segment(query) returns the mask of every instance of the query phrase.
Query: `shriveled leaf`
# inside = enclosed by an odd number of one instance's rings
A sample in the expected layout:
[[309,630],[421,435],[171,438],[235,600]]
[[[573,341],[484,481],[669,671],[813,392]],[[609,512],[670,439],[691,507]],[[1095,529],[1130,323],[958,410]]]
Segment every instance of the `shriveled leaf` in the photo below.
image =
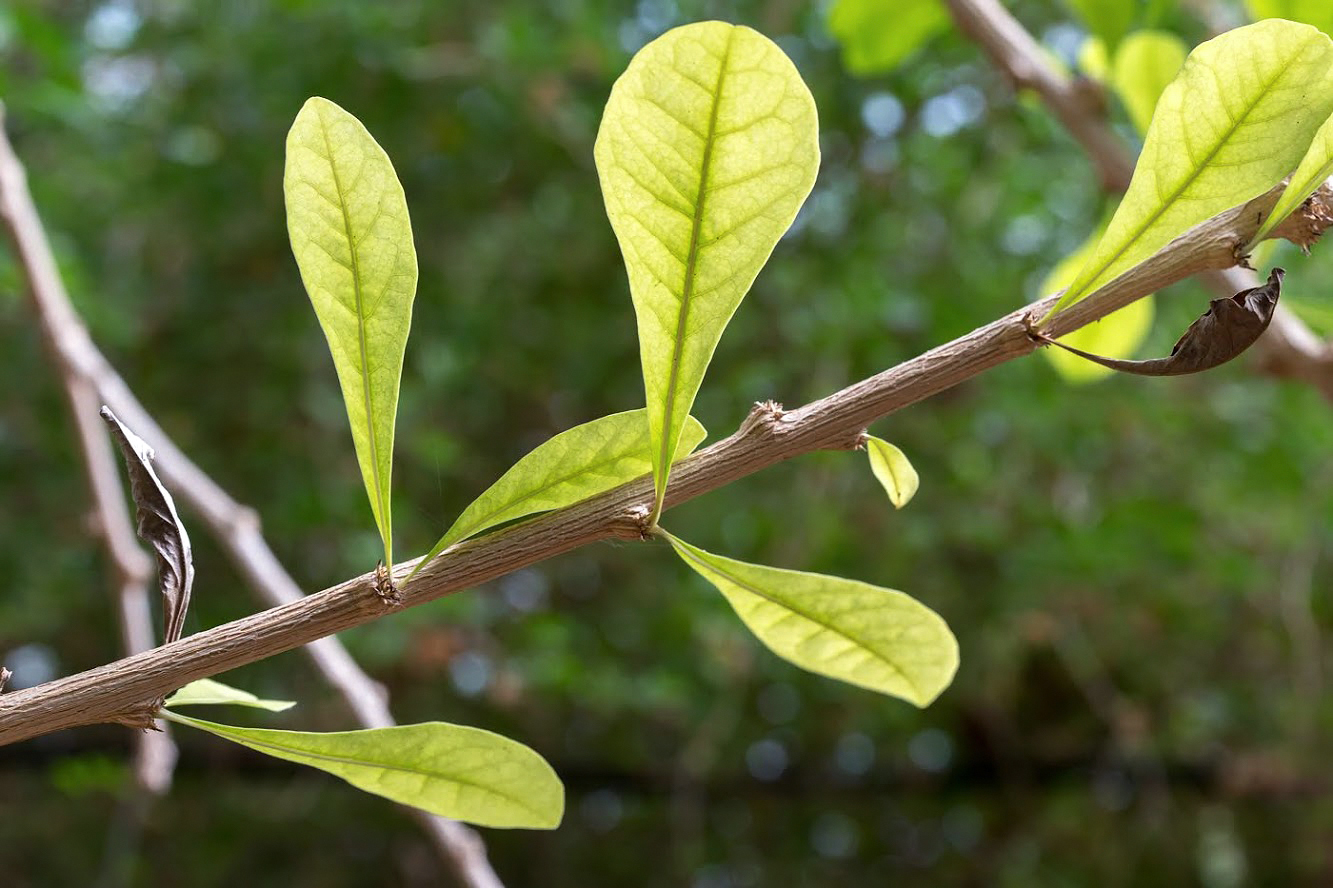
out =
[[1256,243],[1264,238],[1293,212],[1333,174],[1333,116],[1330,116],[1317,131],[1306,152],[1269,216],[1260,227],[1251,243]]
[[[563,508],[651,472],[652,468],[646,409],[640,409],[603,417],[557,434],[526,455],[469,506],[417,566],[414,573],[448,547],[496,525],[539,512]],[[707,435],[702,425],[690,416],[680,439],[677,460],[689,454]]]
[[1093,34],[1100,38],[1108,49],[1113,52],[1117,49],[1119,43],[1133,23],[1139,0],[1066,0],[1067,5],[1074,10]]
[[1280,18],[1312,25],[1333,37],[1333,5],[1326,0],[1246,0],[1245,4],[1254,19]]
[[172,721],[198,728],[270,756],[326,771],[365,791],[445,817],[488,827],[550,829],[558,826],[563,816],[564,789],[557,775],[540,755],[518,742],[481,729],[436,722],[346,732],[316,733],[237,727],[200,720],[167,710],[162,714]]
[[1271,19],[1228,32],[1197,47],[1158,102],[1132,182],[1102,241],[1052,313],[1072,304],[1142,262],[1185,231],[1272,188],[1297,166],[1317,128],[1333,113],[1333,41],[1313,27]]
[[112,437],[121,451],[126,462],[131,494],[136,507],[138,536],[154,550],[158,569],[159,586],[163,601],[164,621],[164,643],[172,643],[180,638],[186,613],[189,606],[194,574],[190,541],[169,494],[152,468],[153,450],[146,442],[120,422],[109,407],[103,406],[99,412],[110,428]]
[[417,263],[405,196],[388,156],[356,118],[332,102],[318,97],[307,100],[288,134],[284,187],[290,240],[306,289],[329,344],[344,398],[355,447],[374,517],[385,547],[385,564],[393,564],[390,492],[393,441],[400,380],[417,279]]
[[949,685],[958,666],[958,643],[941,617],[902,592],[842,578],[755,565],[711,554],[662,532],[685,563],[716,587],[758,639],[779,656],[804,669],[868,689],[905,699],[920,707],[928,705]]
[[837,0],[829,10],[827,21],[829,31],[841,43],[843,63],[851,74],[864,77],[888,72],[897,68],[904,60],[938,34],[948,30],[951,20],[942,0],[897,0],[891,4],[878,0]]
[[229,686],[211,679],[199,679],[180,689],[166,699],[163,705],[169,708],[190,705],[237,705],[277,712],[289,709],[295,705],[295,701],[282,701],[261,699],[249,692]]
[[874,475],[883,487],[893,505],[900,509],[912,499],[919,486],[919,478],[918,474],[908,459],[898,447],[878,437],[868,436],[866,446],[870,464]]
[[1111,73],[1111,82],[1127,109],[1129,116],[1139,133],[1147,133],[1157,103],[1165,89],[1176,77],[1187,57],[1187,46],[1175,35],[1166,31],[1140,30],[1131,34],[1124,39],[1116,52]]
[[813,99],[793,64],[773,42],[749,28],[707,21],[674,29],[641,49],[612,89],[596,142],[595,157],[607,210],[625,259],[637,321],[649,419],[657,516],[680,434],[722,332],[813,185],[818,165],[817,119]]

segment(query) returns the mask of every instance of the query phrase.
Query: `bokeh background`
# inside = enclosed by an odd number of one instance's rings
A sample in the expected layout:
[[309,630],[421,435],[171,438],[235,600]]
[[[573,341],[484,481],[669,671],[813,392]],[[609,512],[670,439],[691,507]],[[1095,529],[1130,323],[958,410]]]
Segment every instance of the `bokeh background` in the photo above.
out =
[[[599,545],[345,634],[342,640],[389,692],[401,722],[440,719],[495,729],[538,749],[566,780],[569,810],[556,832],[487,832],[488,852],[507,886],[1156,885],[1327,884],[1333,877],[1327,638],[1333,627],[1333,408],[1309,388],[1260,377],[1246,359],[1196,378],[1067,384],[1036,356],[1004,366],[874,427],[907,452],[923,478],[916,501],[895,513],[859,453],[820,454],[778,466],[671,512],[668,526],[694,543],[737,558],[864,579],[910,592],[945,616],[960,640],[963,664],[953,686],[926,711],[798,671],[759,648],[720,598],[659,545]],[[643,403],[624,267],[601,205],[591,146],[609,87],[638,46],[675,24],[715,17],[748,24],[780,41],[810,84],[820,110],[823,165],[814,193],[724,337],[695,411],[717,439],[735,428],[756,399],[801,404],[966,332],[1037,296],[1040,278],[1093,229],[1104,201],[1083,154],[1035,100],[1017,96],[971,44],[947,28],[890,72],[854,77],[818,3],[689,0],[401,3],[28,0],[0,6],[0,95],[73,297],[101,347],[176,441],[263,520],[267,536],[300,584],[313,591],[369,569],[378,551],[331,363],[287,246],[281,190],[284,133],[307,96],[324,95],[357,114],[393,158],[408,195],[422,271],[400,405],[394,493],[399,553],[423,552],[475,495],[532,446],[568,426]],[[8,886],[447,885],[429,842],[403,810],[332,779],[183,731],[176,784],[137,835],[123,827],[128,731],[87,727],[0,750],[0,882]],[[0,252],[0,484],[0,654],[24,684],[92,667],[120,656],[102,555],[87,533],[88,498],[63,401],[8,254]],[[352,720],[297,651],[224,675],[230,683],[302,705],[264,725],[337,731]],[[190,515],[199,573],[187,633],[252,613],[255,599]],[[1012,7],[1055,57],[1072,60],[1089,25],[1066,5],[1035,0]],[[1197,41],[1247,15],[1239,5],[1152,3],[1141,21]],[[1145,354],[1164,353],[1209,297],[1190,283],[1165,292]],[[1290,292],[1330,315],[1327,250],[1282,253]],[[1112,120],[1132,140],[1124,110],[1112,102]]]

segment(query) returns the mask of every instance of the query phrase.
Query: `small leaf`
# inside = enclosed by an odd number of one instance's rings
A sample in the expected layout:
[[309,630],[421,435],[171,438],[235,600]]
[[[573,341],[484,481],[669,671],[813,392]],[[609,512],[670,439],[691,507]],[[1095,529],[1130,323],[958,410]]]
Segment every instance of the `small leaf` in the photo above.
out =
[[1330,116],[1317,131],[1307,151],[1268,217],[1263,223],[1250,243],[1254,244],[1265,238],[1273,229],[1290,215],[1333,174],[1333,116]]
[[1129,116],[1139,133],[1146,133],[1149,129],[1156,105],[1167,86],[1173,81],[1187,58],[1187,47],[1176,35],[1163,31],[1139,30],[1125,38],[1116,53],[1111,72],[1111,82],[1127,109]]
[[437,722],[344,732],[314,733],[235,727],[192,718],[167,710],[162,714],[172,721],[200,729],[268,755],[326,771],[367,792],[449,818],[488,827],[550,829],[557,827],[563,817],[564,791],[559,778],[540,755],[520,743],[485,730]]
[[755,565],[711,554],[659,530],[686,564],[717,587],[749,629],[774,653],[805,670],[904,699],[922,708],[935,699],[951,681],[958,664],[958,645],[944,621],[935,613],[902,592],[840,578]]
[[1138,265],[1185,231],[1270,189],[1295,168],[1316,130],[1333,111],[1333,41],[1312,27],[1271,19],[1231,31],[1198,46],[1158,102],[1133,179],[1117,213],[1095,252],[1051,313],[1072,304]]
[[866,445],[872,472],[884,488],[892,504],[899,509],[906,505],[914,496],[919,486],[919,478],[918,474],[908,459],[898,447],[877,437],[868,435]]
[[332,102],[318,97],[307,100],[288,134],[284,185],[290,241],[306,288],[329,345],[345,401],[355,447],[374,517],[385,547],[385,564],[393,565],[390,496],[393,441],[400,380],[417,279],[417,264],[405,195],[387,155],[356,118]]
[[1087,26],[1091,32],[1101,39],[1108,50],[1114,52],[1118,45],[1133,23],[1138,0],[1066,0],[1067,5],[1075,11]]
[[[646,409],[640,409],[606,416],[557,434],[527,454],[469,506],[415,568],[413,574],[446,548],[496,525],[539,512],[563,508],[651,472],[652,468]],[[701,423],[689,416],[678,447],[677,461],[690,453],[707,435]]]
[[851,74],[864,77],[893,71],[907,58],[931,39],[949,29],[950,17],[941,0],[897,0],[890,6],[881,0],[837,0],[828,13],[827,23],[829,31],[841,43],[843,64]]
[[1326,0],[1246,0],[1246,4],[1253,19],[1278,18],[1313,25],[1333,37],[1333,5]]
[[138,436],[121,423],[108,406],[102,406],[100,414],[110,427],[112,436],[124,456],[130,483],[131,494],[136,507],[138,536],[152,547],[156,556],[160,591],[163,599],[164,623],[164,643],[172,643],[180,638],[186,613],[189,606],[194,574],[190,541],[176,510],[172,498],[160,481],[151,465],[154,455],[152,448]]
[[652,521],[658,516],[678,438],[724,328],[813,185],[818,165],[817,119],[813,99],[793,64],[774,43],[751,29],[709,21],[673,29],[641,49],[612,89],[596,142],[595,157],[607,210],[625,259],[637,321],[649,419],[656,497]]
[[246,691],[231,687],[211,679],[199,679],[180,689],[166,699],[163,705],[169,707],[191,705],[237,705],[277,712],[289,709],[295,705],[295,701],[264,700]]

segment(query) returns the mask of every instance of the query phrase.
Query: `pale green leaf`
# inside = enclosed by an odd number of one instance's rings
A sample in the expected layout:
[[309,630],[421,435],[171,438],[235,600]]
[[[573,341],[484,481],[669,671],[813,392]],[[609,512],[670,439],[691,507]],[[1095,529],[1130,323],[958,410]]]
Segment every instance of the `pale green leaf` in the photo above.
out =
[[663,532],[680,557],[721,592],[748,628],[774,653],[805,670],[904,699],[924,708],[950,684],[958,664],[958,643],[940,616],[902,592],[841,578],[755,565],[711,554]]
[[231,687],[211,679],[199,679],[180,689],[166,699],[163,705],[169,707],[192,705],[237,705],[277,712],[287,710],[295,705],[295,701],[264,700],[249,692]]
[[516,741],[481,729],[436,722],[346,732],[316,733],[237,727],[205,721],[167,711],[162,714],[172,721],[198,728],[270,756],[308,766],[333,774],[362,790],[445,817],[488,827],[550,829],[558,826],[563,816],[564,789],[557,775],[540,755]]
[[878,437],[868,436],[866,446],[870,464],[874,475],[883,487],[893,505],[900,509],[912,499],[919,486],[919,478],[918,474],[908,459],[898,447]]
[[1111,63],[1105,42],[1101,38],[1094,36],[1089,36],[1081,43],[1076,62],[1078,69],[1084,76],[1094,81],[1105,82],[1110,75]]
[[1280,18],[1312,25],[1333,37],[1333,4],[1326,0],[1246,0],[1246,5],[1253,19]]
[[793,64],[772,41],[748,28],[707,21],[674,29],[641,49],[612,89],[596,141],[595,157],[608,214],[624,256],[636,314],[648,410],[656,499],[652,520],[656,520],[680,433],[722,332],[813,185],[819,162],[815,103]]
[[1262,239],[1293,212],[1333,174],[1333,116],[1330,116],[1317,131],[1306,152],[1269,216],[1262,224],[1251,243],[1255,243]]
[[1176,35],[1164,31],[1140,30],[1131,34],[1124,39],[1116,52],[1110,76],[1111,82],[1127,109],[1129,116],[1139,133],[1147,133],[1160,96],[1177,75],[1187,56],[1187,47]]
[[892,71],[914,52],[935,36],[949,29],[951,20],[942,0],[895,0],[891,4],[881,0],[837,0],[829,10],[827,21],[829,32],[841,43],[843,63],[851,74],[864,77]]
[[[563,508],[651,472],[652,468],[646,409],[640,409],[603,417],[557,434],[527,454],[469,506],[418,565],[414,573],[449,546],[499,524],[539,512]],[[690,416],[679,441],[677,460],[689,454],[707,435],[702,425]]]
[[1102,40],[1109,51],[1114,52],[1118,45],[1133,23],[1139,0],[1066,0],[1067,5],[1075,11],[1092,33]]
[[400,380],[417,279],[417,263],[404,192],[387,155],[356,118],[328,100],[315,97],[306,102],[288,134],[284,185],[290,241],[306,288],[329,345],[343,393],[355,447],[377,527],[385,544],[385,564],[393,565],[390,499],[392,449]]
[[1053,311],[1074,303],[1144,261],[1185,231],[1270,189],[1295,168],[1315,132],[1333,110],[1333,43],[1315,28],[1290,22],[1271,20],[1233,30],[1197,47],[1159,99],[1133,179],[1116,215],[1094,253]]

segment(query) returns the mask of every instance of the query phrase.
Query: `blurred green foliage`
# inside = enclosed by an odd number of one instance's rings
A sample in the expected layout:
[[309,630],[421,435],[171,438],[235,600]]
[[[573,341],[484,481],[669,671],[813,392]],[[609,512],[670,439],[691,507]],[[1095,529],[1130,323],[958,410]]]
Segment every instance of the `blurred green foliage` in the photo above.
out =
[[[671,512],[670,526],[700,546],[750,561],[848,576],[905,590],[945,616],[960,640],[963,664],[953,686],[926,711],[803,673],[758,648],[720,598],[659,545],[600,545],[346,634],[345,641],[390,692],[401,721],[444,719],[500,731],[539,750],[567,780],[570,814],[556,833],[488,832],[488,850],[507,885],[772,886],[853,884],[1142,885],[1313,884],[1330,878],[1324,739],[1333,725],[1324,690],[1333,589],[1333,411],[1310,387],[1259,377],[1244,360],[1197,378],[1065,386],[1042,360],[1019,360],[876,425],[920,470],[921,492],[901,513],[886,504],[860,454],[821,454],[777,467]],[[99,343],[171,435],[232,492],[258,509],[277,553],[311,591],[370,568],[379,557],[333,370],[286,243],[281,190],[283,135],[306,97],[323,94],[357,115],[391,155],[407,192],[422,270],[397,429],[396,526],[401,553],[423,552],[466,504],[535,444],[584,420],[643,405],[632,310],[592,163],[592,140],[610,85],[638,46],[671,25],[713,16],[747,24],[778,40],[811,86],[820,113],[823,166],[813,195],[724,337],[694,412],[716,436],[736,426],[756,399],[803,403],[953,338],[1034,297],[1040,277],[1096,225],[1103,200],[1081,151],[1040,107],[1017,99],[971,44],[948,30],[899,70],[860,81],[846,74],[820,8],[803,4],[677,0],[416,4],[28,0],[0,11],[0,95],[73,296]],[[129,746],[122,729],[88,728],[0,750],[0,798],[13,813],[0,837],[0,869],[8,886],[84,885],[112,872],[134,885],[430,885],[441,877],[428,842],[402,810],[322,776],[188,736],[174,793],[155,807],[142,836],[127,836],[109,767]],[[0,650],[30,675],[86,669],[119,656],[102,557],[87,535],[87,498],[60,392],[7,258],[0,258],[0,345],[10,391],[0,415],[0,472],[4,485]],[[255,693],[304,701],[291,715],[255,717],[266,726],[345,730],[350,717],[294,652],[228,676]],[[257,607],[225,559],[187,512],[199,563],[189,632],[244,615]],[[1064,4],[1024,0],[1015,14],[1068,62],[1084,35]],[[1328,251],[1278,251],[1290,294],[1327,314]],[[1163,353],[1208,299],[1193,283],[1165,291],[1146,353]],[[1151,22],[1193,44],[1207,35],[1202,21],[1158,4]]]

